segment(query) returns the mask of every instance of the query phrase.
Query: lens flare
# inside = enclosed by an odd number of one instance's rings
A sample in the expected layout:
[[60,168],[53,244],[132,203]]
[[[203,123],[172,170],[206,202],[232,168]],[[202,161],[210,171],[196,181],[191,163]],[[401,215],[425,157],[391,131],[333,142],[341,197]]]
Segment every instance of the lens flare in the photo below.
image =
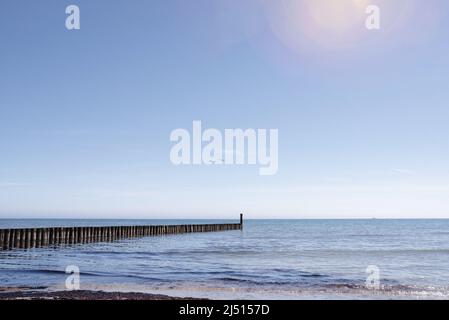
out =
[[381,17],[385,18],[382,22],[382,30],[388,32],[389,28],[403,18],[404,12],[410,12],[410,8],[413,1],[351,0],[279,0],[272,3],[269,7],[268,15],[271,28],[275,36],[286,46],[296,51],[304,52],[319,48],[332,50],[345,49],[351,46],[357,45],[370,35],[365,26],[365,22],[368,16],[367,7],[371,5],[378,5],[381,11]]

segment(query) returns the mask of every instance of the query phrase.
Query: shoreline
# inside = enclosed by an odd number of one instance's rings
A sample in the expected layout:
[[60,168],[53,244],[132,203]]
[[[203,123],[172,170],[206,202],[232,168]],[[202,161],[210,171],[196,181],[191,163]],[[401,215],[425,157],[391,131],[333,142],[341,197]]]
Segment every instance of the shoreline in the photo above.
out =
[[110,290],[103,288],[94,288],[75,290],[67,290],[60,288],[18,286],[20,287],[0,287],[0,301],[11,300],[48,300],[52,301],[71,300],[112,300],[137,300],[157,301],[180,300],[192,301],[203,300],[262,300],[389,300],[393,299],[400,300],[449,300],[449,295],[436,292],[428,292],[412,291],[384,289],[378,290],[366,290],[354,288],[350,286],[342,286],[340,291],[314,290],[305,290],[292,295],[289,291],[282,294],[278,292],[275,294],[267,292],[262,296],[246,295],[217,296],[213,294],[209,294],[205,296],[199,297],[190,296],[189,291],[166,293],[168,292],[160,293],[144,292],[136,290],[122,291],[116,289]]
[[51,291],[39,290],[42,288],[0,288],[0,301],[3,300],[209,300],[207,299],[189,297],[176,297],[167,295],[135,292],[110,292],[99,290],[67,290]]

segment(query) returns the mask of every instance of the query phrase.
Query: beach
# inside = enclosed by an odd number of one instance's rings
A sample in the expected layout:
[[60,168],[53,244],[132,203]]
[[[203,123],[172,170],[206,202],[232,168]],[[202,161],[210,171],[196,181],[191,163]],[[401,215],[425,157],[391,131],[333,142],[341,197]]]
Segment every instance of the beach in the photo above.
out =
[[84,290],[62,291],[52,291],[38,290],[31,288],[0,288],[0,300],[194,300],[198,300],[197,298],[185,297],[173,297],[165,295],[134,292],[114,292],[96,291]]

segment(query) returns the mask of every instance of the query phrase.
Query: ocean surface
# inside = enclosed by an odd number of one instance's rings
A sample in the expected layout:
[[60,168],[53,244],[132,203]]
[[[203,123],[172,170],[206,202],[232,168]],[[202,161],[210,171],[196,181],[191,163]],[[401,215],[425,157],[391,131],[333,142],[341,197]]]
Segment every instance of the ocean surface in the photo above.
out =
[[[67,266],[74,265],[80,268],[80,289],[145,292],[180,296],[234,299],[449,299],[449,220],[374,220],[245,220],[243,230],[211,233],[198,233],[129,239],[110,243],[85,244],[54,248],[41,248],[26,250],[0,251],[0,287],[41,287],[47,290],[64,289],[67,276],[65,272]],[[168,224],[236,222],[231,220],[5,220],[0,220],[0,228],[19,227]],[[368,265],[379,269],[379,288],[366,287]]]

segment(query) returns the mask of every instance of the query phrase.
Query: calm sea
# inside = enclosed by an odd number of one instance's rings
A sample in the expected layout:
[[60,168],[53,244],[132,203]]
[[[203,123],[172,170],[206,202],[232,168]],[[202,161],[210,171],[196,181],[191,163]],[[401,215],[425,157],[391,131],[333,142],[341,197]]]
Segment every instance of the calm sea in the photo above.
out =
[[[64,290],[67,275],[65,271],[68,265],[78,266],[81,272],[81,289],[99,289],[109,291],[134,291],[196,297],[250,299],[264,298],[271,299],[328,299],[365,298],[369,299],[388,298],[449,298],[449,220],[246,220],[243,231],[186,234],[143,238],[106,243],[75,245],[62,248],[42,248],[25,251],[21,250],[0,252],[0,287],[30,286]],[[19,227],[102,225],[203,223],[212,221],[200,220],[0,220],[0,228]],[[366,289],[367,266],[376,266],[379,271],[379,289]]]

